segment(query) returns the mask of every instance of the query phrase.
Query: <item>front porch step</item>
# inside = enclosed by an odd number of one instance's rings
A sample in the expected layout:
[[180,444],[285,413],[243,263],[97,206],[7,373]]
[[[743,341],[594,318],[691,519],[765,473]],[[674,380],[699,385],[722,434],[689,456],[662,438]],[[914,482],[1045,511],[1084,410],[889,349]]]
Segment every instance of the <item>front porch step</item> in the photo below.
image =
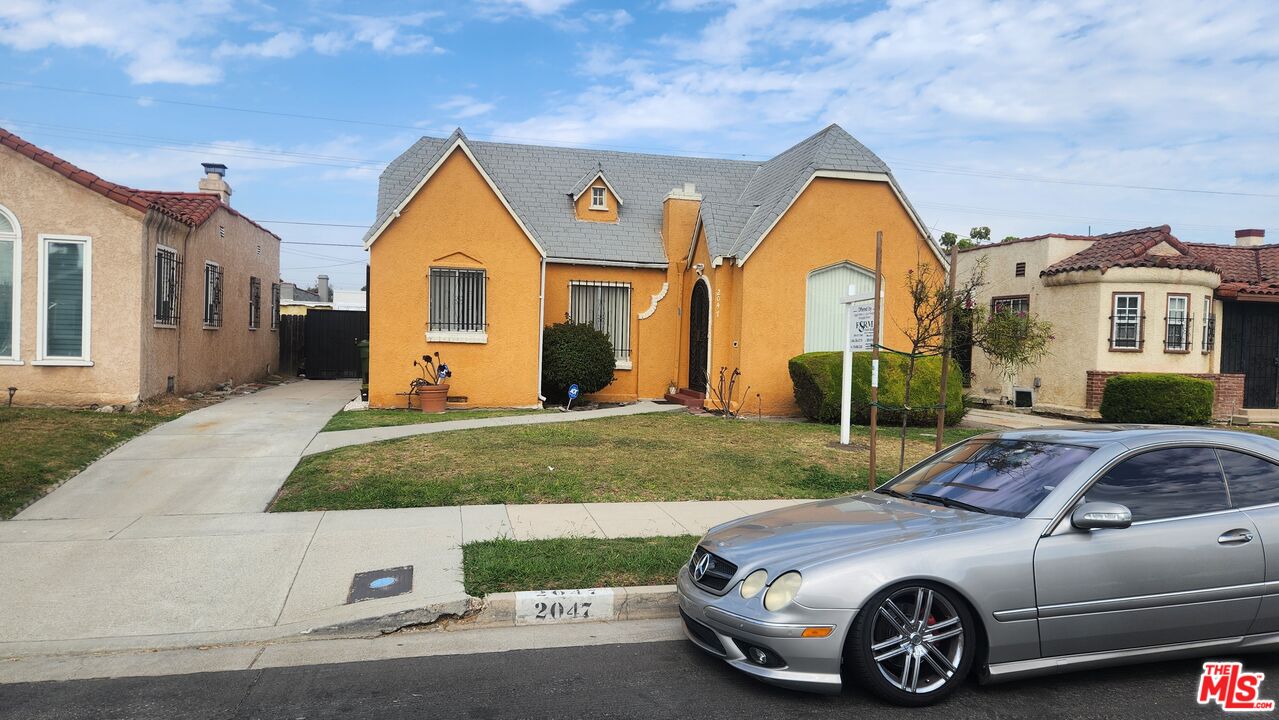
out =
[[1279,409],[1273,408],[1246,408],[1238,411],[1231,419],[1232,424],[1245,425],[1253,423],[1279,423]]
[[680,404],[692,410],[702,410],[704,406],[705,394],[684,388],[673,394],[668,393],[664,395],[664,399],[669,402]]

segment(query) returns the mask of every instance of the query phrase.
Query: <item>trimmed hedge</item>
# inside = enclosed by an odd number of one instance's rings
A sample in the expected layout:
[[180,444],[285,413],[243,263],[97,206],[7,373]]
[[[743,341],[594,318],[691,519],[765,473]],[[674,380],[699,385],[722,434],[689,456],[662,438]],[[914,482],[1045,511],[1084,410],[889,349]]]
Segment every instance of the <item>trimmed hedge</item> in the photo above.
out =
[[1211,422],[1215,387],[1211,381],[1175,374],[1137,373],[1109,377],[1104,390],[1100,411],[1103,419],[1110,422],[1194,425]]
[[[804,415],[813,420],[825,423],[838,423],[840,419],[842,352],[809,352],[790,359],[789,366],[796,401]],[[901,407],[903,398],[906,374],[909,358],[891,353],[880,353],[879,400],[882,405]],[[940,390],[941,360],[938,356],[918,359],[912,387],[912,406],[937,405]],[[869,420],[869,401],[871,362],[871,353],[854,353],[851,416],[854,424],[867,424]],[[960,421],[965,413],[961,372],[957,363],[951,362],[945,423],[952,425]],[[933,425],[937,419],[934,409],[917,409],[909,413],[908,424],[919,426]],[[878,421],[887,424],[901,424],[901,411],[881,409]]]
[[590,325],[579,323],[565,322],[546,327],[543,336],[543,390],[549,400],[563,403],[567,398],[567,389],[574,383],[578,384],[582,395],[587,395],[603,389],[613,382],[616,361],[613,346],[608,335]]

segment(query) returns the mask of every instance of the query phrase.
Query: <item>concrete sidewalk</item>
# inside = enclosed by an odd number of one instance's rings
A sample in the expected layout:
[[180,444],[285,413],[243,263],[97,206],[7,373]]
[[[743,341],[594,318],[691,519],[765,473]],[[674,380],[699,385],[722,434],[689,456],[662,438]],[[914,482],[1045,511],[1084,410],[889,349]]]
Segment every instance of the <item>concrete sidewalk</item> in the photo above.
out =
[[[568,536],[619,537],[701,534],[716,523],[803,501],[758,501],[483,506],[293,513],[18,520],[0,523],[0,624],[0,657],[112,651],[131,648],[178,647],[259,641],[317,632],[374,633],[430,621],[442,614],[461,614],[473,606],[463,590],[462,543],[506,537],[520,540]],[[409,594],[346,604],[355,573],[407,566],[414,566],[414,581]]]
[[960,424],[962,427],[997,430],[1016,429],[1028,429],[1073,426],[1082,422],[1048,417],[1033,414],[973,408],[968,410]]
[[292,382],[263,390],[252,395],[231,397],[219,404],[198,409],[140,435],[111,452],[18,515],[17,519],[113,518],[161,515],[262,512],[299,460],[304,449],[333,414],[359,392],[358,380]]
[[465,420],[460,420],[327,432],[316,435],[302,454],[309,455],[342,447],[419,435],[470,429],[519,425],[558,423],[661,412],[686,411],[685,406],[647,401],[640,401],[632,404],[611,408],[555,413],[503,416]]

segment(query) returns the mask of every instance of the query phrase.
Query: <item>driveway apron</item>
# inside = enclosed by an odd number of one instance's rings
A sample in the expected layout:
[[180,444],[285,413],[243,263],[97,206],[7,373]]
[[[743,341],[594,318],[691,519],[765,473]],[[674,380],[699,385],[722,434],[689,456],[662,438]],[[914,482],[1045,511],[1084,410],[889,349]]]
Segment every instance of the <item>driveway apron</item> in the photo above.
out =
[[358,392],[357,380],[296,382],[269,388],[251,395],[232,397],[219,404],[196,410],[127,442],[18,515],[19,520],[260,512],[265,509],[308,445],[330,417]]

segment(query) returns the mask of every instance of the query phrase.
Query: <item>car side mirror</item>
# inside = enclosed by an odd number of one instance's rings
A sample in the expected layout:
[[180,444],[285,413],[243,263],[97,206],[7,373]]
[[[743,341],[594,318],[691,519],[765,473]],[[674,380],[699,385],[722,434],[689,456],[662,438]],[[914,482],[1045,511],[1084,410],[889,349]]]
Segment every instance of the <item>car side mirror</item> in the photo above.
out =
[[1104,529],[1119,529],[1128,528],[1132,523],[1132,515],[1130,510],[1121,504],[1109,502],[1085,502],[1077,507],[1072,513],[1071,520],[1073,526],[1081,530]]

